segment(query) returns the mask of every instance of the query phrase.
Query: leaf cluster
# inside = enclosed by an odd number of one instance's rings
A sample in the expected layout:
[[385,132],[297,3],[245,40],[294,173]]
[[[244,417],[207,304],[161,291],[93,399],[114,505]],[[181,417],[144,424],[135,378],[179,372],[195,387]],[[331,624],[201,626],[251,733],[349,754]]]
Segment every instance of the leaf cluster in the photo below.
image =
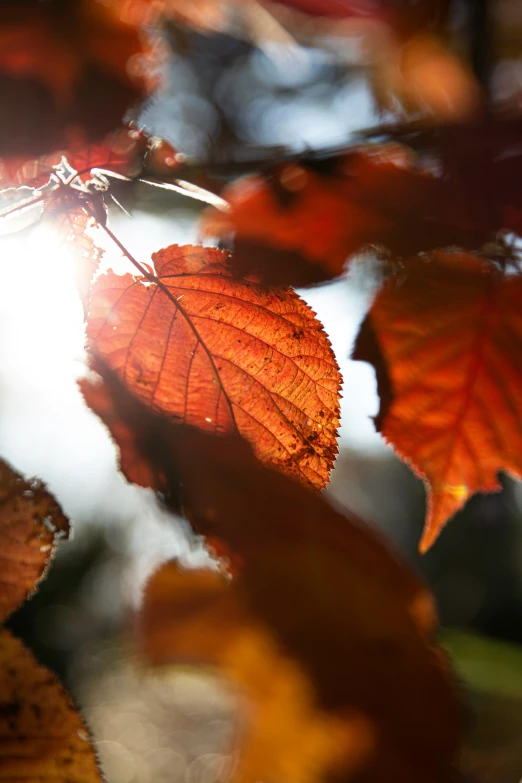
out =
[[[59,58],[38,77],[50,83],[55,101],[68,109],[58,152],[28,162],[25,154],[5,160],[2,221],[33,208],[75,247],[75,272],[85,317],[91,375],[79,382],[85,401],[107,427],[118,448],[121,471],[130,483],[153,489],[172,512],[183,515],[218,561],[216,571],[185,571],[169,562],[149,580],[138,625],[138,642],[152,664],[192,661],[215,666],[244,689],[257,717],[248,726],[235,779],[244,783],[260,780],[438,783],[458,779],[459,712],[446,660],[434,642],[437,619],[429,591],[365,524],[333,508],[323,495],[337,452],[341,377],[328,337],[315,314],[293,289],[342,277],[353,258],[364,252],[376,253],[386,275],[359,333],[353,356],[375,366],[382,406],[375,425],[396,451],[426,482],[429,506],[421,549],[429,548],[446,522],[474,493],[497,491],[499,470],[521,477],[520,352],[522,296],[517,240],[522,216],[520,118],[488,103],[468,65],[443,42],[450,2],[429,2],[424,9],[396,12],[377,2],[371,15],[374,24],[386,27],[393,39],[382,65],[372,67],[373,92],[382,109],[396,108],[397,122],[331,155],[284,156],[223,187],[210,162],[203,172],[169,145],[132,126],[99,143],[88,127],[73,135],[69,119],[77,98],[74,78],[96,54],[97,33],[75,36],[85,44],[74,50],[59,37]],[[0,714],[0,731],[15,749],[6,753],[8,778],[59,779],[66,764],[70,780],[98,780],[94,754],[63,691],[4,630],[0,670],[8,685]],[[220,247],[170,245],[152,254],[151,265],[133,257],[106,222],[113,181],[139,179],[212,204],[201,217],[201,234],[219,241]],[[0,476],[0,533],[6,562],[4,616],[30,593],[46,565],[55,531],[68,528],[59,507],[39,483],[27,483],[4,464]],[[119,76],[138,38],[137,24],[161,14],[207,30],[225,25],[228,4],[201,2],[153,3],[106,4],[103,12],[87,2],[73,4],[72,14],[86,14],[88,23],[116,28],[126,41],[112,52],[103,44],[101,63]],[[242,35],[252,37],[247,21],[270,19],[275,38],[290,30],[306,41],[309,17],[319,13],[324,28],[370,13],[366,3],[318,4],[302,0],[262,5],[253,1],[233,10],[242,19]],[[48,11],[30,4],[37,46],[23,73],[35,74],[48,45]],[[103,254],[90,231],[102,231],[129,263],[127,274],[97,271]],[[56,735],[46,736],[47,710],[57,711]],[[14,11],[7,24],[8,36],[25,23]],[[13,54],[0,65],[13,74],[19,60]],[[59,64],[68,61],[68,79],[58,80]],[[403,119],[417,112],[423,121]]]

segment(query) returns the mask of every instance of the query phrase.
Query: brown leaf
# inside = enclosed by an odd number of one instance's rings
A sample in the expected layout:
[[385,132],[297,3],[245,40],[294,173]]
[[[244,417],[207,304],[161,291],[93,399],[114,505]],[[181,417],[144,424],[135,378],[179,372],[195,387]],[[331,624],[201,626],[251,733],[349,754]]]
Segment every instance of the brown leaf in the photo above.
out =
[[[520,400],[522,377],[518,362],[521,340],[522,278],[502,272],[493,264],[475,255],[439,252],[426,259],[414,259],[407,265],[407,274],[399,281],[391,279],[377,297],[367,319],[379,347],[391,381],[392,395],[380,417],[383,436],[428,484],[428,513],[421,548],[424,552],[435,540],[446,521],[476,492],[491,492],[500,489],[497,473],[502,470],[522,477],[522,440]],[[368,355],[368,342],[359,342],[353,358],[374,362],[376,354]]]
[[69,535],[69,523],[53,496],[48,493],[44,484],[35,479],[27,481],[14,471],[4,462],[0,460],[0,584],[1,588],[0,607],[0,621],[11,612],[33,591],[44,574],[58,538]]
[[174,561],[160,568],[148,583],[140,618],[140,646],[153,664],[186,663],[217,667],[221,675],[239,689],[241,694],[239,761],[230,780],[248,783],[258,780],[289,780],[293,783],[315,783],[329,775],[347,778],[365,767],[377,747],[376,729],[372,721],[357,709],[337,714],[318,708],[313,685],[305,670],[282,650],[276,635],[249,610],[244,590],[218,573],[207,571],[180,571]]
[[[180,505],[199,533],[220,538],[229,552],[236,579],[231,588],[255,625],[270,629],[268,635],[311,683],[313,705],[340,721],[361,715],[371,724],[377,744],[367,759],[357,783],[379,783],[393,779],[408,783],[447,781],[456,750],[458,733],[455,704],[442,659],[430,641],[435,621],[431,596],[413,573],[398,562],[375,534],[352,517],[341,516],[319,495],[258,462],[248,445],[234,434],[217,437],[182,424],[175,424],[154,413],[126,390],[116,374],[99,362],[105,384],[83,381],[81,387],[88,404],[106,423],[117,442],[127,477],[145,484],[147,474],[173,505]],[[228,633],[224,625],[219,637],[203,640],[202,657],[220,648]],[[236,598],[218,616],[236,625]],[[198,605],[197,600],[187,608],[187,623]],[[165,634],[176,633],[176,626],[165,626]],[[210,623],[215,610],[205,615]]]
[[174,245],[152,255],[159,281],[156,285],[143,278],[127,275],[120,277],[111,272],[99,278],[93,286],[87,332],[93,350],[111,365],[134,393],[148,405],[172,418],[214,433],[239,432],[251,442],[261,459],[319,489],[326,484],[336,451],[340,376],[327,336],[312,310],[292,290],[268,292],[252,279],[237,280],[232,277],[228,254],[212,248]]
[[47,781],[68,781],[72,783],[101,783],[101,776],[98,770],[95,755],[88,732],[79,714],[72,705],[67,694],[51,672],[38,664],[30,652],[4,628],[0,633],[0,780],[27,783],[43,783]]

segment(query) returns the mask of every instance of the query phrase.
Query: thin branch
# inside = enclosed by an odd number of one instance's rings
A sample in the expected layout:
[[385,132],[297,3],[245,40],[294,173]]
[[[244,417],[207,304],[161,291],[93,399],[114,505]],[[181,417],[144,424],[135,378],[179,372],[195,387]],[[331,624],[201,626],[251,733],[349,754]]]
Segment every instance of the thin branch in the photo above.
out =
[[13,214],[18,211],[22,211],[42,201],[46,197],[46,193],[43,193],[38,196],[30,198],[16,204],[11,207],[3,208],[5,209],[0,210],[0,220]]

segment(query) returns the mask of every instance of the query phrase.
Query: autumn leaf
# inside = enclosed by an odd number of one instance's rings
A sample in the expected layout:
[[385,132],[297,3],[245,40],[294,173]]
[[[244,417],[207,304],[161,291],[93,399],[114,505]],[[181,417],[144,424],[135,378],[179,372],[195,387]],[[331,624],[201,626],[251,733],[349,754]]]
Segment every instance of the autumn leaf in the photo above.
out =
[[[522,203],[520,189],[522,173],[522,156],[520,146],[522,119],[516,115],[490,114],[486,113],[468,122],[432,126],[415,123],[395,124],[387,128],[390,138],[402,143],[420,160],[431,161],[438,171],[442,182],[434,205],[439,214],[453,215],[462,231],[467,227],[468,235],[454,236],[449,244],[458,245],[467,250],[479,249],[483,243],[498,240],[498,233],[522,232]],[[425,243],[421,250],[430,251],[437,245]],[[383,128],[376,130],[376,136],[382,137]]]
[[155,284],[142,277],[118,276],[111,272],[97,279],[93,287],[87,331],[92,350],[106,360],[140,399],[173,420],[190,424],[212,433],[239,432],[252,443],[261,459],[319,489],[326,484],[336,451],[340,376],[327,336],[312,310],[292,290],[268,292],[252,279],[237,280],[232,277],[228,253],[211,248],[173,245],[152,255],[159,281]]
[[[83,380],[80,385],[88,403],[107,425],[120,448],[122,467],[129,479],[143,483],[147,472],[170,505],[181,507],[198,532],[222,540],[231,560],[234,575],[229,605],[225,586],[215,588],[222,610],[213,606],[213,582],[207,599],[204,590],[200,601],[185,597],[165,594],[159,613],[162,617],[173,601],[173,624],[150,618],[159,636],[150,641],[158,655],[162,655],[162,638],[175,638],[182,613],[190,630],[190,617],[201,608],[201,620],[195,619],[193,629],[201,640],[200,657],[227,654],[222,647],[247,610],[246,626],[266,629],[251,640],[269,650],[282,667],[281,689],[287,681],[290,693],[305,701],[303,716],[290,705],[290,720],[309,731],[318,719],[320,725],[347,729],[352,717],[371,727],[375,743],[365,761],[357,783],[378,783],[395,779],[407,782],[447,780],[458,742],[456,711],[443,660],[431,641],[435,620],[431,596],[414,574],[398,562],[375,534],[352,517],[340,515],[321,496],[258,462],[248,445],[235,435],[216,436],[185,425],[169,422],[130,394],[114,372],[98,361],[105,383]],[[217,639],[199,634],[204,617],[222,627]],[[321,731],[319,746],[325,766],[340,756],[330,754]],[[256,652],[248,643],[245,650],[246,662]],[[322,723],[324,712],[334,723]],[[350,750],[348,739],[339,752]],[[293,756],[287,763],[300,764]],[[231,652],[230,666],[237,664]],[[286,656],[292,662],[286,670]]]
[[375,751],[376,737],[373,722],[358,710],[336,715],[316,706],[313,686],[305,671],[282,651],[275,634],[249,611],[245,593],[221,574],[208,571],[181,571],[174,561],[160,568],[148,583],[140,616],[140,647],[153,664],[188,663],[214,667],[241,692],[242,700],[239,760],[231,779],[245,783],[258,780],[290,780],[294,783],[315,783],[329,775],[347,778],[363,768]]
[[223,238],[235,235],[235,253],[232,262],[237,275],[257,274],[266,285],[285,285],[304,286],[331,279],[341,274],[348,259],[366,249],[376,249],[385,254],[399,259],[412,254],[450,245],[477,246],[489,236],[490,225],[477,220],[457,187],[425,170],[406,147],[390,145],[384,147],[370,146],[336,158],[279,166],[267,178],[257,175],[242,179],[225,189],[221,196],[230,203],[230,211],[207,210],[201,228],[202,235]]
[[27,783],[39,783],[45,781],[69,781],[73,783],[101,783],[94,750],[86,727],[65,691],[50,671],[38,664],[31,653],[4,628],[0,634],[0,780]]
[[[0,780],[33,782],[66,779],[72,783],[101,783],[94,752],[85,726],[66,693],[50,671],[39,665],[29,651],[5,629],[0,629]],[[69,524],[56,501],[38,480],[26,481],[4,462],[0,462],[0,534],[2,571],[1,576],[0,620],[4,620],[34,589],[44,574],[58,538],[69,534]]]
[[119,126],[126,112],[142,98],[147,87],[146,80],[132,67],[136,60],[147,53],[147,42],[131,20],[125,18],[122,2],[113,11],[108,4],[90,0],[71,0],[65,4],[56,0],[41,3],[36,0],[26,0],[22,3],[3,5],[0,11],[0,94],[5,110],[5,122],[0,134],[0,155],[40,155],[69,144],[69,137],[80,129],[87,142],[100,140],[114,128]]
[[4,462],[0,460],[0,561],[2,565],[0,576],[1,593],[0,602],[0,621],[11,612],[31,593],[44,574],[58,538],[69,535],[69,524],[57,502],[41,482],[35,479],[27,481],[14,471]]
[[517,360],[522,334],[519,323],[522,300],[522,281],[519,276],[502,271],[493,263],[471,254],[438,252],[427,258],[411,259],[404,276],[389,280],[373,304],[352,358],[375,362],[379,348],[389,375],[392,392],[379,416],[380,430],[386,439],[426,482],[428,490],[428,512],[421,547],[423,552],[433,543],[444,525],[475,492],[493,492],[501,488],[496,474],[502,470],[519,477],[522,473],[522,435],[520,424],[522,413],[519,402],[522,379]]

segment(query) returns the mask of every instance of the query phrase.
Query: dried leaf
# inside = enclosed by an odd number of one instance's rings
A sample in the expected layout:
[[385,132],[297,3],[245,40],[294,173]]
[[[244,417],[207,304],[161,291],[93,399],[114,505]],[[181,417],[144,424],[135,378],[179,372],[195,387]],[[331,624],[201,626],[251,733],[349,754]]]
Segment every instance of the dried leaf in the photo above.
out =
[[152,255],[160,283],[151,285],[147,279],[127,275],[120,277],[111,272],[99,278],[92,288],[88,332],[92,349],[110,364],[134,393],[150,406],[174,419],[214,433],[239,432],[253,444],[261,459],[319,489],[326,484],[335,455],[339,408],[340,374],[327,336],[312,310],[291,290],[268,292],[253,280],[234,280],[231,273],[228,253],[210,248],[174,245]]
[[[358,783],[379,783],[395,779],[408,783],[446,781],[456,752],[458,730],[455,704],[441,657],[431,643],[435,620],[431,596],[413,573],[397,562],[377,536],[355,519],[340,515],[319,495],[260,463],[246,443],[235,435],[215,436],[180,424],[169,423],[130,394],[112,371],[98,362],[105,384],[82,381],[82,390],[87,401],[109,427],[120,448],[125,471],[130,480],[143,479],[147,471],[172,504],[180,503],[198,532],[218,537],[229,551],[236,578],[231,588],[238,598],[225,598],[223,614],[210,607],[207,622],[223,622],[223,634],[202,641],[201,657],[218,652],[237,622],[236,605],[247,607],[249,621],[267,630],[263,643],[292,660],[291,672],[300,671],[298,679],[317,709],[332,716],[337,731],[344,720],[360,716],[371,724],[376,743],[357,779]],[[175,634],[179,625],[164,625],[165,635]],[[187,612],[187,624],[198,605],[195,600]],[[256,652],[248,645],[246,655]],[[226,631],[226,617],[232,623]],[[161,635],[160,623],[154,626]],[[256,635],[253,644],[261,643]]]
[[522,278],[502,272],[492,263],[471,254],[438,252],[427,259],[412,259],[403,280],[391,279],[377,297],[369,313],[367,325],[354,353],[354,358],[371,362],[377,351],[366,340],[370,330],[380,349],[390,377],[392,395],[379,417],[383,436],[426,482],[428,487],[428,513],[421,548],[424,552],[435,540],[444,524],[476,492],[492,492],[501,488],[496,475],[500,469],[522,477],[522,440],[520,400],[522,377],[518,364],[521,338]]
[[4,462],[0,460],[0,561],[2,565],[0,573],[1,596],[0,601],[0,621],[12,611],[33,591],[45,572],[57,539],[68,535],[69,529],[68,521],[57,502],[47,491],[44,484],[37,480],[26,481]]
[[101,783],[94,750],[86,727],[65,691],[50,671],[39,665],[30,652],[4,628],[0,634],[0,780],[27,783],[43,783],[47,781],[69,781],[73,783]]

